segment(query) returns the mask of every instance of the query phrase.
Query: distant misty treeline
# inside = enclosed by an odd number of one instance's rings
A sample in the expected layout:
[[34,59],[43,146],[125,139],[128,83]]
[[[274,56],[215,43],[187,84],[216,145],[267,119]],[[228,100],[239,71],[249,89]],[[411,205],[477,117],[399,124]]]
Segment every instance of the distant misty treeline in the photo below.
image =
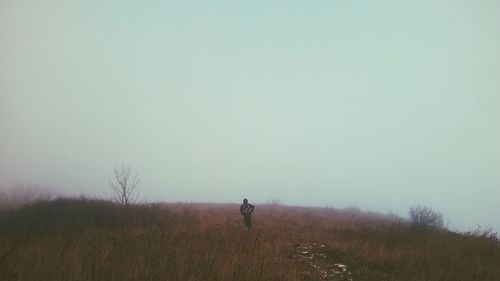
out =
[[15,207],[33,202],[39,200],[49,200],[54,198],[54,194],[48,188],[44,188],[36,186],[17,186],[7,187],[0,185],[0,208],[10,208]]

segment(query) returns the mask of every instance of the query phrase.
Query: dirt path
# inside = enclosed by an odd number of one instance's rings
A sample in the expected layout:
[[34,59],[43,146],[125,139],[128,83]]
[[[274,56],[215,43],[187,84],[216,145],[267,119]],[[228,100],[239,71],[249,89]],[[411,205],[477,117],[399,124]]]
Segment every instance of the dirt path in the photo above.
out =
[[326,245],[321,243],[307,243],[309,244],[296,245],[295,249],[290,253],[290,257],[302,263],[312,271],[313,275],[317,275],[321,281],[353,281],[352,274],[348,267],[342,263],[333,263],[328,257],[326,251]]

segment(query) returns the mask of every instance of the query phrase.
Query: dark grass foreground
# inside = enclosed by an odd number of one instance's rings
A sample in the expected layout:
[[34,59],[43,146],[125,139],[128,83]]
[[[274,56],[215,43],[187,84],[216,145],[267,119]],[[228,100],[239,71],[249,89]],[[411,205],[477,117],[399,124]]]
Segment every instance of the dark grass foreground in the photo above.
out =
[[472,235],[462,235],[442,230],[415,231],[405,223],[397,222],[396,218],[378,216],[371,214],[330,209],[297,208],[277,206],[258,206],[254,214],[254,227],[249,232],[242,227],[238,205],[179,204],[161,205],[143,205],[123,207],[104,201],[80,199],[59,199],[49,202],[40,202],[13,210],[0,210],[0,279],[4,281],[15,280],[59,280],[63,281],[80,280],[180,280],[349,280],[339,276],[323,277],[320,269],[312,266],[297,250],[318,248],[322,266],[337,264],[347,265],[353,281],[370,280],[448,280],[452,281],[467,280],[500,281],[500,243],[493,237],[476,233]]

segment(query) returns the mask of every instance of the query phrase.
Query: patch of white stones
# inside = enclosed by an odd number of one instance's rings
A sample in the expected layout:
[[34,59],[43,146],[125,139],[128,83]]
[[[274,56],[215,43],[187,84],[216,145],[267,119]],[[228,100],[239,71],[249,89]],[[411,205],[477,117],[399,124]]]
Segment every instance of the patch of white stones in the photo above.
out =
[[308,264],[318,273],[320,277],[319,281],[353,281],[351,272],[345,264],[338,263],[332,264],[327,261],[327,254],[320,252],[327,246],[324,244],[311,243],[313,244],[301,245],[297,246],[291,254],[295,259],[299,259]]

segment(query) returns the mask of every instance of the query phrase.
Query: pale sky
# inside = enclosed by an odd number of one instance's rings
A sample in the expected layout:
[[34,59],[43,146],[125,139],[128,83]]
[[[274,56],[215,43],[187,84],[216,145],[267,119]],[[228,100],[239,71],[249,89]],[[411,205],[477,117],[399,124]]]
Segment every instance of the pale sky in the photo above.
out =
[[406,217],[408,206],[420,203],[441,211],[452,228],[470,230],[479,225],[490,225],[500,229],[500,2],[483,0],[385,1],[194,1],[0,0],[0,186],[46,186],[67,194],[111,195],[108,180],[116,163],[129,164],[141,180],[138,188],[144,200],[153,201],[239,202],[246,196],[252,203],[276,199],[286,204],[342,207],[357,206],[364,210],[392,212]]

